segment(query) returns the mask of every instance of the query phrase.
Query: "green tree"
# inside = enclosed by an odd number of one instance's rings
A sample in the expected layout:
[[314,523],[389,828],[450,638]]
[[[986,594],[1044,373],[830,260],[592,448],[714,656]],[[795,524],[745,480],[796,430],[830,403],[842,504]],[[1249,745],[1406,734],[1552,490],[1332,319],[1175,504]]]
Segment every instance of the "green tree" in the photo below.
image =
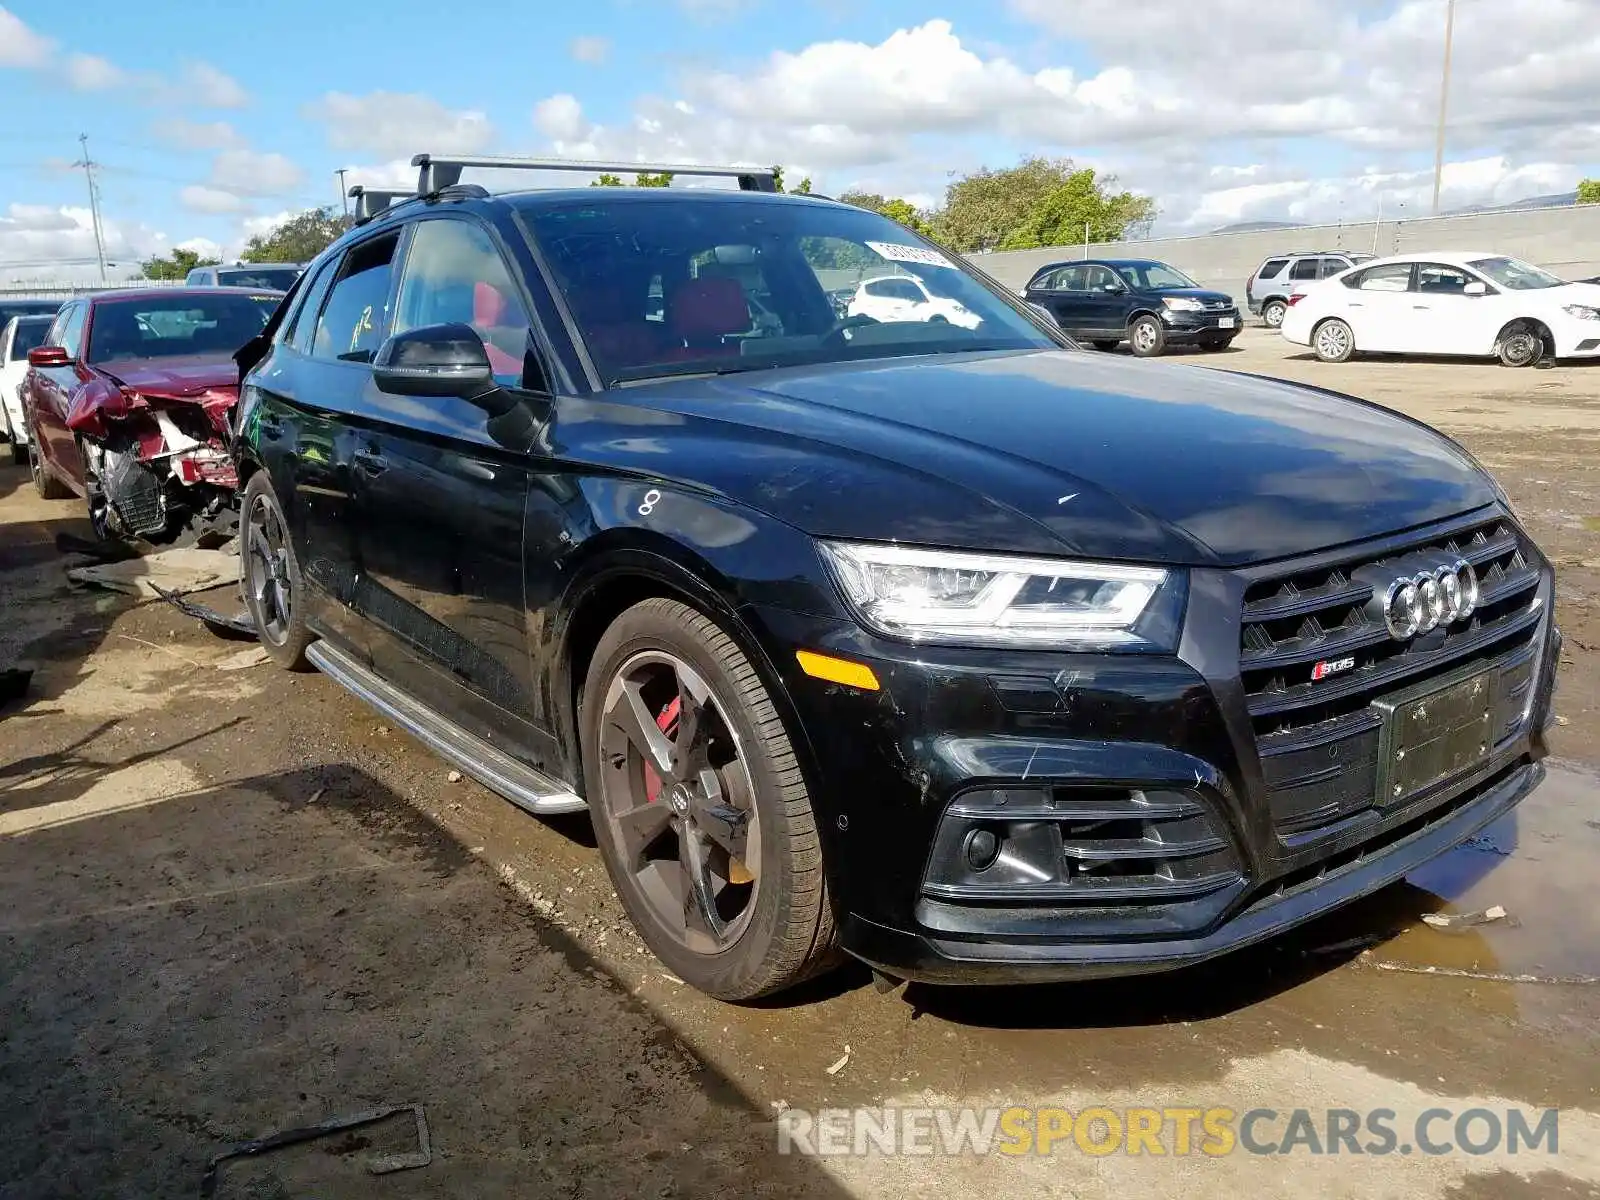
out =
[[1600,204],[1600,179],[1586,179],[1578,183],[1577,194],[1577,204]]
[[152,256],[141,264],[143,278],[154,280],[184,280],[191,270],[198,267],[216,265],[219,259],[200,256],[197,252],[179,247],[174,249],[169,257]]
[[673,175],[670,171],[656,174],[641,172],[636,175],[635,186],[643,188],[666,188],[672,185]]
[[1000,241],[1000,249],[1027,249],[1075,244],[1086,239],[1095,242],[1117,241],[1130,236],[1141,236],[1147,232],[1155,216],[1154,200],[1125,191],[1112,192],[1113,179],[1097,179],[1093,169],[1085,168],[1071,173],[1060,186],[1036,201],[1022,222]]
[[619,187],[624,186],[621,177],[617,175],[608,173],[601,173],[598,178],[589,185],[592,187]]
[[303,263],[311,260],[349,228],[349,220],[329,207],[310,209],[290,218],[269,232],[250,238],[242,257],[245,262],[261,263],[272,262]]
[[[771,169],[776,191],[782,193],[786,191],[784,180],[784,168],[780,165],[774,165]],[[792,190],[792,194],[810,195],[813,187],[810,177],[806,177]]]
[[1152,200],[1125,192],[1110,193],[1111,179],[1097,179],[1091,169],[1078,170],[1070,160],[1034,156],[1003,170],[982,169],[949,184],[944,207],[932,218],[933,236],[957,252],[1054,244],[1071,244],[1082,239],[1085,220],[1091,224],[1091,236],[1100,240],[1115,239],[1146,230],[1157,214]]
[[932,227],[927,215],[918,210],[911,202],[902,198],[888,198],[879,194],[860,191],[846,191],[837,198],[842,202],[878,213],[902,224],[925,236],[930,236]]

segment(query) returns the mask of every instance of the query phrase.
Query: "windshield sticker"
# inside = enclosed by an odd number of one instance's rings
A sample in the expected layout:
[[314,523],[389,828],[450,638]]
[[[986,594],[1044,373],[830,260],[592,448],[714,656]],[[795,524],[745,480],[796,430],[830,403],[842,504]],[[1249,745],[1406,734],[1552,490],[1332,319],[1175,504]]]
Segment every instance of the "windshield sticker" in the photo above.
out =
[[869,241],[864,244],[883,258],[891,261],[913,263],[954,269],[954,264],[940,252],[919,247],[873,241]]

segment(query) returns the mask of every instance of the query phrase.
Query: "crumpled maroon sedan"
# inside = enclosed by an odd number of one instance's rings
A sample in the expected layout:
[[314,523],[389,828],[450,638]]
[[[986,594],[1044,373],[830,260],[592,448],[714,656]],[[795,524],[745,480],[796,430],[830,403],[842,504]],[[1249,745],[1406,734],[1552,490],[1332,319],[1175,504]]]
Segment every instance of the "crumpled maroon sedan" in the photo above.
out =
[[233,527],[237,476],[227,451],[228,419],[238,397],[238,369],[232,353],[260,332],[281,298],[281,293],[254,289],[184,287],[110,291],[70,301],[62,307],[43,344],[29,352],[30,367],[21,389],[24,417],[31,429],[33,482],[43,498],[85,497],[97,535],[163,542]]

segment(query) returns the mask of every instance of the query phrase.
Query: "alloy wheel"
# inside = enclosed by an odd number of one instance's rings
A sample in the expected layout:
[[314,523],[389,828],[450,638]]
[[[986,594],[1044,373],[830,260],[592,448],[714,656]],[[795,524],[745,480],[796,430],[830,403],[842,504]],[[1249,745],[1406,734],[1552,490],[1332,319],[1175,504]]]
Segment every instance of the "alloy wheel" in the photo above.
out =
[[263,493],[253,497],[245,520],[243,565],[246,595],[262,637],[275,645],[283,645],[288,637],[293,616],[294,597],[289,564],[288,536],[281,514],[269,494]]
[[1147,352],[1154,348],[1156,340],[1156,330],[1149,322],[1139,322],[1133,327],[1132,338],[1135,349],[1141,352]]
[[691,952],[707,955],[725,950],[739,939],[755,910],[761,870],[759,824],[752,779],[739,740],[714,693],[699,673],[674,654],[648,649],[630,657],[615,674],[605,694],[599,742],[602,769],[600,817],[606,823],[622,869],[629,874],[662,931]]
[[1350,350],[1350,335],[1348,329],[1340,322],[1328,322],[1319,329],[1316,336],[1316,350],[1319,356],[1327,360],[1337,360],[1346,356]]

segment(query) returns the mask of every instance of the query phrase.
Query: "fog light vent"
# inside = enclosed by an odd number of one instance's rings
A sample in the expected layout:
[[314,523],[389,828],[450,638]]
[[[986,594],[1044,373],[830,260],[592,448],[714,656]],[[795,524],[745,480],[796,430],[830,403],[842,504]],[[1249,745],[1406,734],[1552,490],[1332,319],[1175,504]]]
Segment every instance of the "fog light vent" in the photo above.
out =
[[959,794],[942,817],[923,886],[924,894],[944,900],[1105,904],[1162,903],[1191,898],[1237,883],[1242,877],[1241,864],[1215,808],[1197,791],[1064,786],[1058,787],[982,789]]

